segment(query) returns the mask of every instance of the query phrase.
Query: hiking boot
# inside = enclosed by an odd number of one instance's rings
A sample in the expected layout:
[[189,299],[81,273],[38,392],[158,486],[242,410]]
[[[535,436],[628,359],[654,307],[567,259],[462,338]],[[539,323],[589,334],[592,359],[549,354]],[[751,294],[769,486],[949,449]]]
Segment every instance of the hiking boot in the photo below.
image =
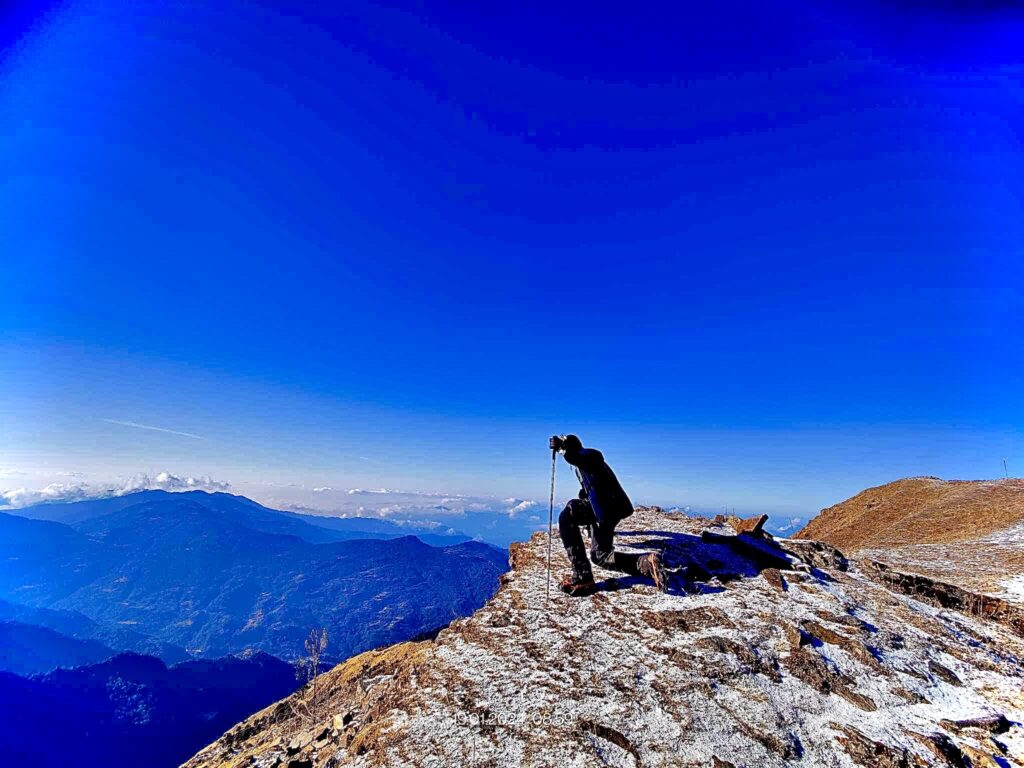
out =
[[656,553],[652,553],[643,556],[639,559],[637,565],[641,574],[653,580],[656,588],[660,591],[664,593],[668,591],[668,574],[664,564],[660,555]]
[[562,580],[560,586],[561,591],[570,596],[584,596],[591,593],[596,590],[596,585],[591,575],[581,577],[573,574],[565,576]]

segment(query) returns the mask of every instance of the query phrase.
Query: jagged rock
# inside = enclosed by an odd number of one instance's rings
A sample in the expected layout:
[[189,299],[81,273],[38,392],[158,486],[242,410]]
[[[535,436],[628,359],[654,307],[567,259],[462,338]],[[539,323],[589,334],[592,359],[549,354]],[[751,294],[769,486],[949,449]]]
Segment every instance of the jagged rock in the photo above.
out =
[[813,620],[805,620],[800,624],[804,630],[816,638],[826,643],[837,645],[844,645],[850,641],[846,636],[826,628],[819,623]]
[[997,760],[995,756],[969,744],[963,744],[961,747],[962,752],[970,761],[971,768],[1004,768],[1006,762]]
[[603,741],[616,746],[633,757],[637,768],[641,767],[642,763],[639,753],[634,745],[621,733],[612,727],[589,720],[580,720],[579,729],[581,733],[598,742]]
[[812,642],[812,637],[802,629],[790,624],[785,624],[784,628],[791,650],[797,650]]
[[774,542],[746,534],[727,535],[708,529],[701,532],[701,538],[710,543],[728,546],[737,554],[762,569],[766,568],[791,569],[792,565],[786,553]]
[[642,618],[649,626],[669,631],[676,630],[684,632],[692,632],[713,627],[735,628],[734,624],[729,618],[725,612],[718,608],[711,606],[686,610],[671,610],[643,613]]
[[[910,732],[939,731],[941,721],[999,709],[1010,721],[1024,720],[1022,640],[1002,626],[966,615],[944,615],[869,578],[858,569],[814,568],[798,580],[778,542],[725,533],[706,520],[640,510],[620,526],[617,548],[660,551],[671,568],[698,565],[712,575],[691,593],[660,594],[647,581],[594,569],[604,588],[589,599],[545,598],[547,541],[543,534],[512,548],[512,569],[491,601],[468,619],[456,621],[434,638],[367,652],[335,667],[318,679],[318,713],[332,725],[329,743],[316,751],[315,763],[326,768],[365,768],[372,765],[483,765],[500,768],[534,765],[752,766],[779,768],[796,765],[926,766],[944,761]],[[256,714],[188,762],[187,768],[252,768],[281,754],[297,735],[311,729],[307,688],[289,699]],[[928,660],[949,655],[962,683],[959,687],[927,670]],[[988,732],[974,729],[958,740],[984,751],[998,749]],[[761,574],[766,567],[778,567],[790,589],[779,592]],[[552,567],[559,573],[569,565],[556,546]],[[1020,743],[1011,728],[1007,756]],[[765,552],[785,563],[765,565]],[[932,700],[927,707],[908,706],[908,702]]]
[[942,764],[954,768],[972,768],[969,760],[963,753],[959,746],[944,734],[938,733],[927,734],[927,735],[911,732],[911,735],[928,748],[932,755],[942,761]]
[[760,655],[749,647],[724,637],[714,635],[703,637],[696,641],[696,647],[701,650],[707,650],[730,655],[736,658],[740,665],[741,673],[760,673],[777,682],[781,680],[777,662],[774,658],[766,655]]
[[798,539],[786,539],[780,545],[782,549],[804,563],[813,568],[832,570],[846,571],[849,566],[848,559],[838,549],[824,542]]
[[819,610],[815,610],[815,615],[828,622],[864,632],[874,632],[873,628],[865,622],[850,614],[843,614],[841,615],[827,611]]
[[304,748],[312,743],[314,739],[313,733],[309,731],[302,731],[289,742],[287,750],[290,755],[301,752]]
[[951,670],[943,665],[933,660],[929,660],[928,665],[929,670],[943,681],[958,687],[962,686],[963,684],[959,677]]
[[761,573],[762,578],[770,584],[775,589],[781,592],[785,592],[788,588],[787,584],[780,571],[775,568],[766,568]]
[[1000,734],[1007,732],[1012,725],[1002,712],[998,714],[974,718],[962,719],[954,721],[950,720],[941,720],[939,724],[948,730],[958,731],[966,729],[977,729],[986,731],[991,733]]
[[893,693],[909,703],[916,704],[926,704],[930,702],[924,695],[916,691],[911,691],[902,687],[897,687],[893,689]]
[[786,669],[794,676],[821,693],[839,695],[864,711],[873,711],[877,709],[875,703],[869,698],[852,690],[853,680],[848,676],[831,668],[822,658],[812,651],[799,649],[792,651],[782,662]]
[[735,764],[731,762],[726,761],[719,758],[714,754],[712,757],[712,768],[736,768]]
[[904,747],[894,747],[869,738],[853,726],[832,725],[844,734],[837,739],[851,759],[856,763],[867,768],[914,768],[915,762],[910,751]]
[[861,562],[861,567],[867,575],[891,589],[928,601],[945,608],[950,608],[1000,623],[1008,627],[1020,636],[1024,636],[1024,608],[1001,598],[990,595],[973,592],[956,585],[936,580],[919,574],[902,572],[884,563],[872,560]]
[[827,628],[815,620],[804,620],[801,624],[802,629],[810,635],[824,643],[837,646],[843,649],[879,674],[888,674],[884,666],[878,659],[871,649],[858,640]]
[[735,516],[728,516],[725,521],[739,534],[747,534],[753,536],[759,536],[763,535],[763,527],[768,518],[767,514],[760,515],[747,518],[739,518]]

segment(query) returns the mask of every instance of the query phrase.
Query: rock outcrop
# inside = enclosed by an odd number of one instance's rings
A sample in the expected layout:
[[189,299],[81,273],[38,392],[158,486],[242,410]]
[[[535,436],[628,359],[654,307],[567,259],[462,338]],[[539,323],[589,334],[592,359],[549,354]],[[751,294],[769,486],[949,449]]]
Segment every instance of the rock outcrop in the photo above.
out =
[[[511,566],[497,594],[471,617],[455,621],[431,640],[401,644],[357,656],[319,677],[315,697],[311,686],[247,719],[189,761],[188,768],[261,766],[558,766],[873,766],[979,765],[1024,766],[1023,641],[1002,625],[918,600],[875,581],[832,549],[736,534],[729,526],[643,508],[623,524],[616,545],[660,550],[675,571],[669,594],[660,594],[645,580],[604,572],[603,590],[588,598],[546,597],[546,536],[511,547]],[[556,542],[553,582],[567,564]]]

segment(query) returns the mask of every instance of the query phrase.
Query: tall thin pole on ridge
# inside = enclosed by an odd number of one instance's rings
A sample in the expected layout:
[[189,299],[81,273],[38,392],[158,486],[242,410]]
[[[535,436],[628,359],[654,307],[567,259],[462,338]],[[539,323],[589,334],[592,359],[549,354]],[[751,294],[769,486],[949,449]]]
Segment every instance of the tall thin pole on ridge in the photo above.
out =
[[555,485],[556,463],[556,450],[552,448],[552,463],[550,492],[549,511],[548,545],[547,560],[547,577],[546,600],[550,600],[551,564],[552,542],[553,516],[553,505]]

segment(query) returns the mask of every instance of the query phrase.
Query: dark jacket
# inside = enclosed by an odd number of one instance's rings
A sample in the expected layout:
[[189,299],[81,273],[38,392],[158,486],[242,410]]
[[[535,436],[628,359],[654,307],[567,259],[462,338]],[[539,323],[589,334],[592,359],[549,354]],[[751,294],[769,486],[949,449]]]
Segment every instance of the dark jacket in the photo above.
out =
[[616,522],[633,514],[633,505],[600,451],[590,448],[584,448],[578,452],[564,454],[565,460],[574,467],[581,486],[579,497],[589,501],[598,522]]

